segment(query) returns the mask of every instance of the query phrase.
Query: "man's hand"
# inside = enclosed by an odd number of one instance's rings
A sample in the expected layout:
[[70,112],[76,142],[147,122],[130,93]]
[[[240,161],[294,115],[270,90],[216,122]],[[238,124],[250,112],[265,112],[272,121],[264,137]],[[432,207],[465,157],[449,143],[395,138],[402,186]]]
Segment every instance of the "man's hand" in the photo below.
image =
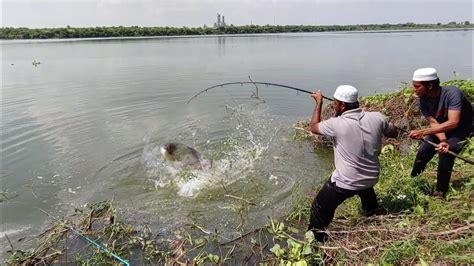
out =
[[445,142],[440,142],[435,149],[437,152],[442,153],[447,153],[449,149],[449,144]]
[[311,97],[315,100],[318,105],[321,105],[323,100],[322,94],[320,90],[317,91],[312,94],[311,93]]
[[410,132],[408,136],[411,138],[416,139],[421,139],[423,138],[425,134],[424,135],[424,130],[413,130],[411,131]]

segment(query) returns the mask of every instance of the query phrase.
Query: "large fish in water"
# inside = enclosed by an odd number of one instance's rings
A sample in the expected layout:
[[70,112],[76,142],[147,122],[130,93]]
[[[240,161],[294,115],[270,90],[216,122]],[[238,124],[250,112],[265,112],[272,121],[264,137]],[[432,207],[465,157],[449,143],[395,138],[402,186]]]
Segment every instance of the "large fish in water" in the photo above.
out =
[[194,149],[184,144],[180,143],[167,143],[160,146],[160,150],[163,156],[166,160],[171,161],[179,162],[182,166],[186,168],[203,169],[208,169],[212,168],[212,161]]

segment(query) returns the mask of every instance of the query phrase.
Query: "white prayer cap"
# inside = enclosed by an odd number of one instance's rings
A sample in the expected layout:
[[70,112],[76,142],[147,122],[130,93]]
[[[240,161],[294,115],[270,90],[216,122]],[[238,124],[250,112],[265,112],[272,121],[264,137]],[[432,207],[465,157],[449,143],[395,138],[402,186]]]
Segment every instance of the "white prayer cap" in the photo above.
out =
[[437,73],[436,69],[432,68],[422,68],[415,71],[414,72],[413,77],[413,81],[430,81],[438,79]]
[[342,85],[337,87],[335,92],[334,94],[334,98],[340,101],[347,103],[353,103],[358,101],[358,90],[354,87],[350,85]]

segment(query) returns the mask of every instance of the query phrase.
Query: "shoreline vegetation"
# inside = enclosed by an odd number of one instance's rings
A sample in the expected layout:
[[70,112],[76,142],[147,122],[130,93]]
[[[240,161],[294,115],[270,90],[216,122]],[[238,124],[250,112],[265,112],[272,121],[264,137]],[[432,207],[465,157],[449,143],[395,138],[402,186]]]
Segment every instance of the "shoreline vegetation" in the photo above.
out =
[[240,26],[228,25],[220,27],[209,27],[205,25],[202,27],[145,27],[133,26],[93,27],[70,27],[70,26],[59,28],[38,28],[34,29],[22,27],[17,28],[11,27],[4,27],[0,28],[0,39],[6,40],[21,39],[67,39],[90,38],[148,37],[169,36],[190,36],[223,35],[258,34],[271,33],[292,33],[315,32],[345,32],[368,31],[416,31],[439,30],[472,30],[474,27],[468,20],[464,22],[450,22],[446,24],[439,23],[435,24],[417,24],[413,23],[393,24],[376,24],[354,25],[248,25]]
[[[76,228],[131,264],[196,265],[221,265],[244,264],[303,266],[321,264],[417,264],[421,265],[442,264],[474,265],[474,166],[457,159],[452,176],[451,187],[445,199],[429,196],[436,181],[437,159],[432,160],[422,174],[415,178],[409,177],[418,144],[402,133],[395,142],[385,142],[381,154],[381,173],[379,182],[375,187],[382,213],[368,218],[360,215],[360,202],[358,198],[351,198],[338,208],[335,218],[328,229],[329,241],[323,244],[316,243],[311,233],[306,233],[311,201],[314,196],[301,193],[297,187],[292,194],[292,205],[284,217],[268,217],[266,226],[257,229],[246,223],[245,216],[256,205],[239,195],[226,195],[234,204],[235,217],[242,220],[240,225],[223,232],[197,224],[189,224],[176,229],[170,236],[163,236],[151,230],[148,225],[134,224],[126,221],[127,214],[115,208],[112,201],[88,204],[85,208],[75,209],[73,214],[58,220],[54,218],[51,226],[40,235],[27,237],[35,247],[26,250],[14,249],[19,240],[10,241],[10,258],[7,265],[31,265],[39,263],[75,263],[83,265],[110,265],[120,263],[106,252],[99,252],[98,248],[84,241],[69,228]],[[405,85],[394,92],[360,98],[362,108],[380,111],[396,124],[407,129],[425,125],[414,102],[410,85]],[[307,132],[307,120],[296,123],[292,140],[303,145],[314,145],[316,149],[327,149],[324,141]],[[456,78],[441,84],[459,86],[474,103],[474,81]],[[460,155],[474,160],[474,139],[470,138]],[[325,109],[324,117],[331,116],[331,103]],[[229,232],[235,232],[233,238],[229,238]],[[316,192],[320,188],[316,187],[312,191]]]

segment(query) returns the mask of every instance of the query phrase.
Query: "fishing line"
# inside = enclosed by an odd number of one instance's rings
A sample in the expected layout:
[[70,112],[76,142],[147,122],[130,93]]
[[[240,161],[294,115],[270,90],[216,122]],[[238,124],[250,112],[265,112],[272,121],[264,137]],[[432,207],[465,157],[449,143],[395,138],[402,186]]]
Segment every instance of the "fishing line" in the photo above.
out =
[[51,214],[40,208],[37,208],[41,211],[58,222],[63,226],[67,228],[84,239],[88,242],[94,245],[105,253],[109,255],[125,265],[127,266],[131,265],[128,262],[117,255],[113,253],[106,248],[101,245],[100,244],[84,235],[80,230],[68,225],[60,220],[56,217]]

